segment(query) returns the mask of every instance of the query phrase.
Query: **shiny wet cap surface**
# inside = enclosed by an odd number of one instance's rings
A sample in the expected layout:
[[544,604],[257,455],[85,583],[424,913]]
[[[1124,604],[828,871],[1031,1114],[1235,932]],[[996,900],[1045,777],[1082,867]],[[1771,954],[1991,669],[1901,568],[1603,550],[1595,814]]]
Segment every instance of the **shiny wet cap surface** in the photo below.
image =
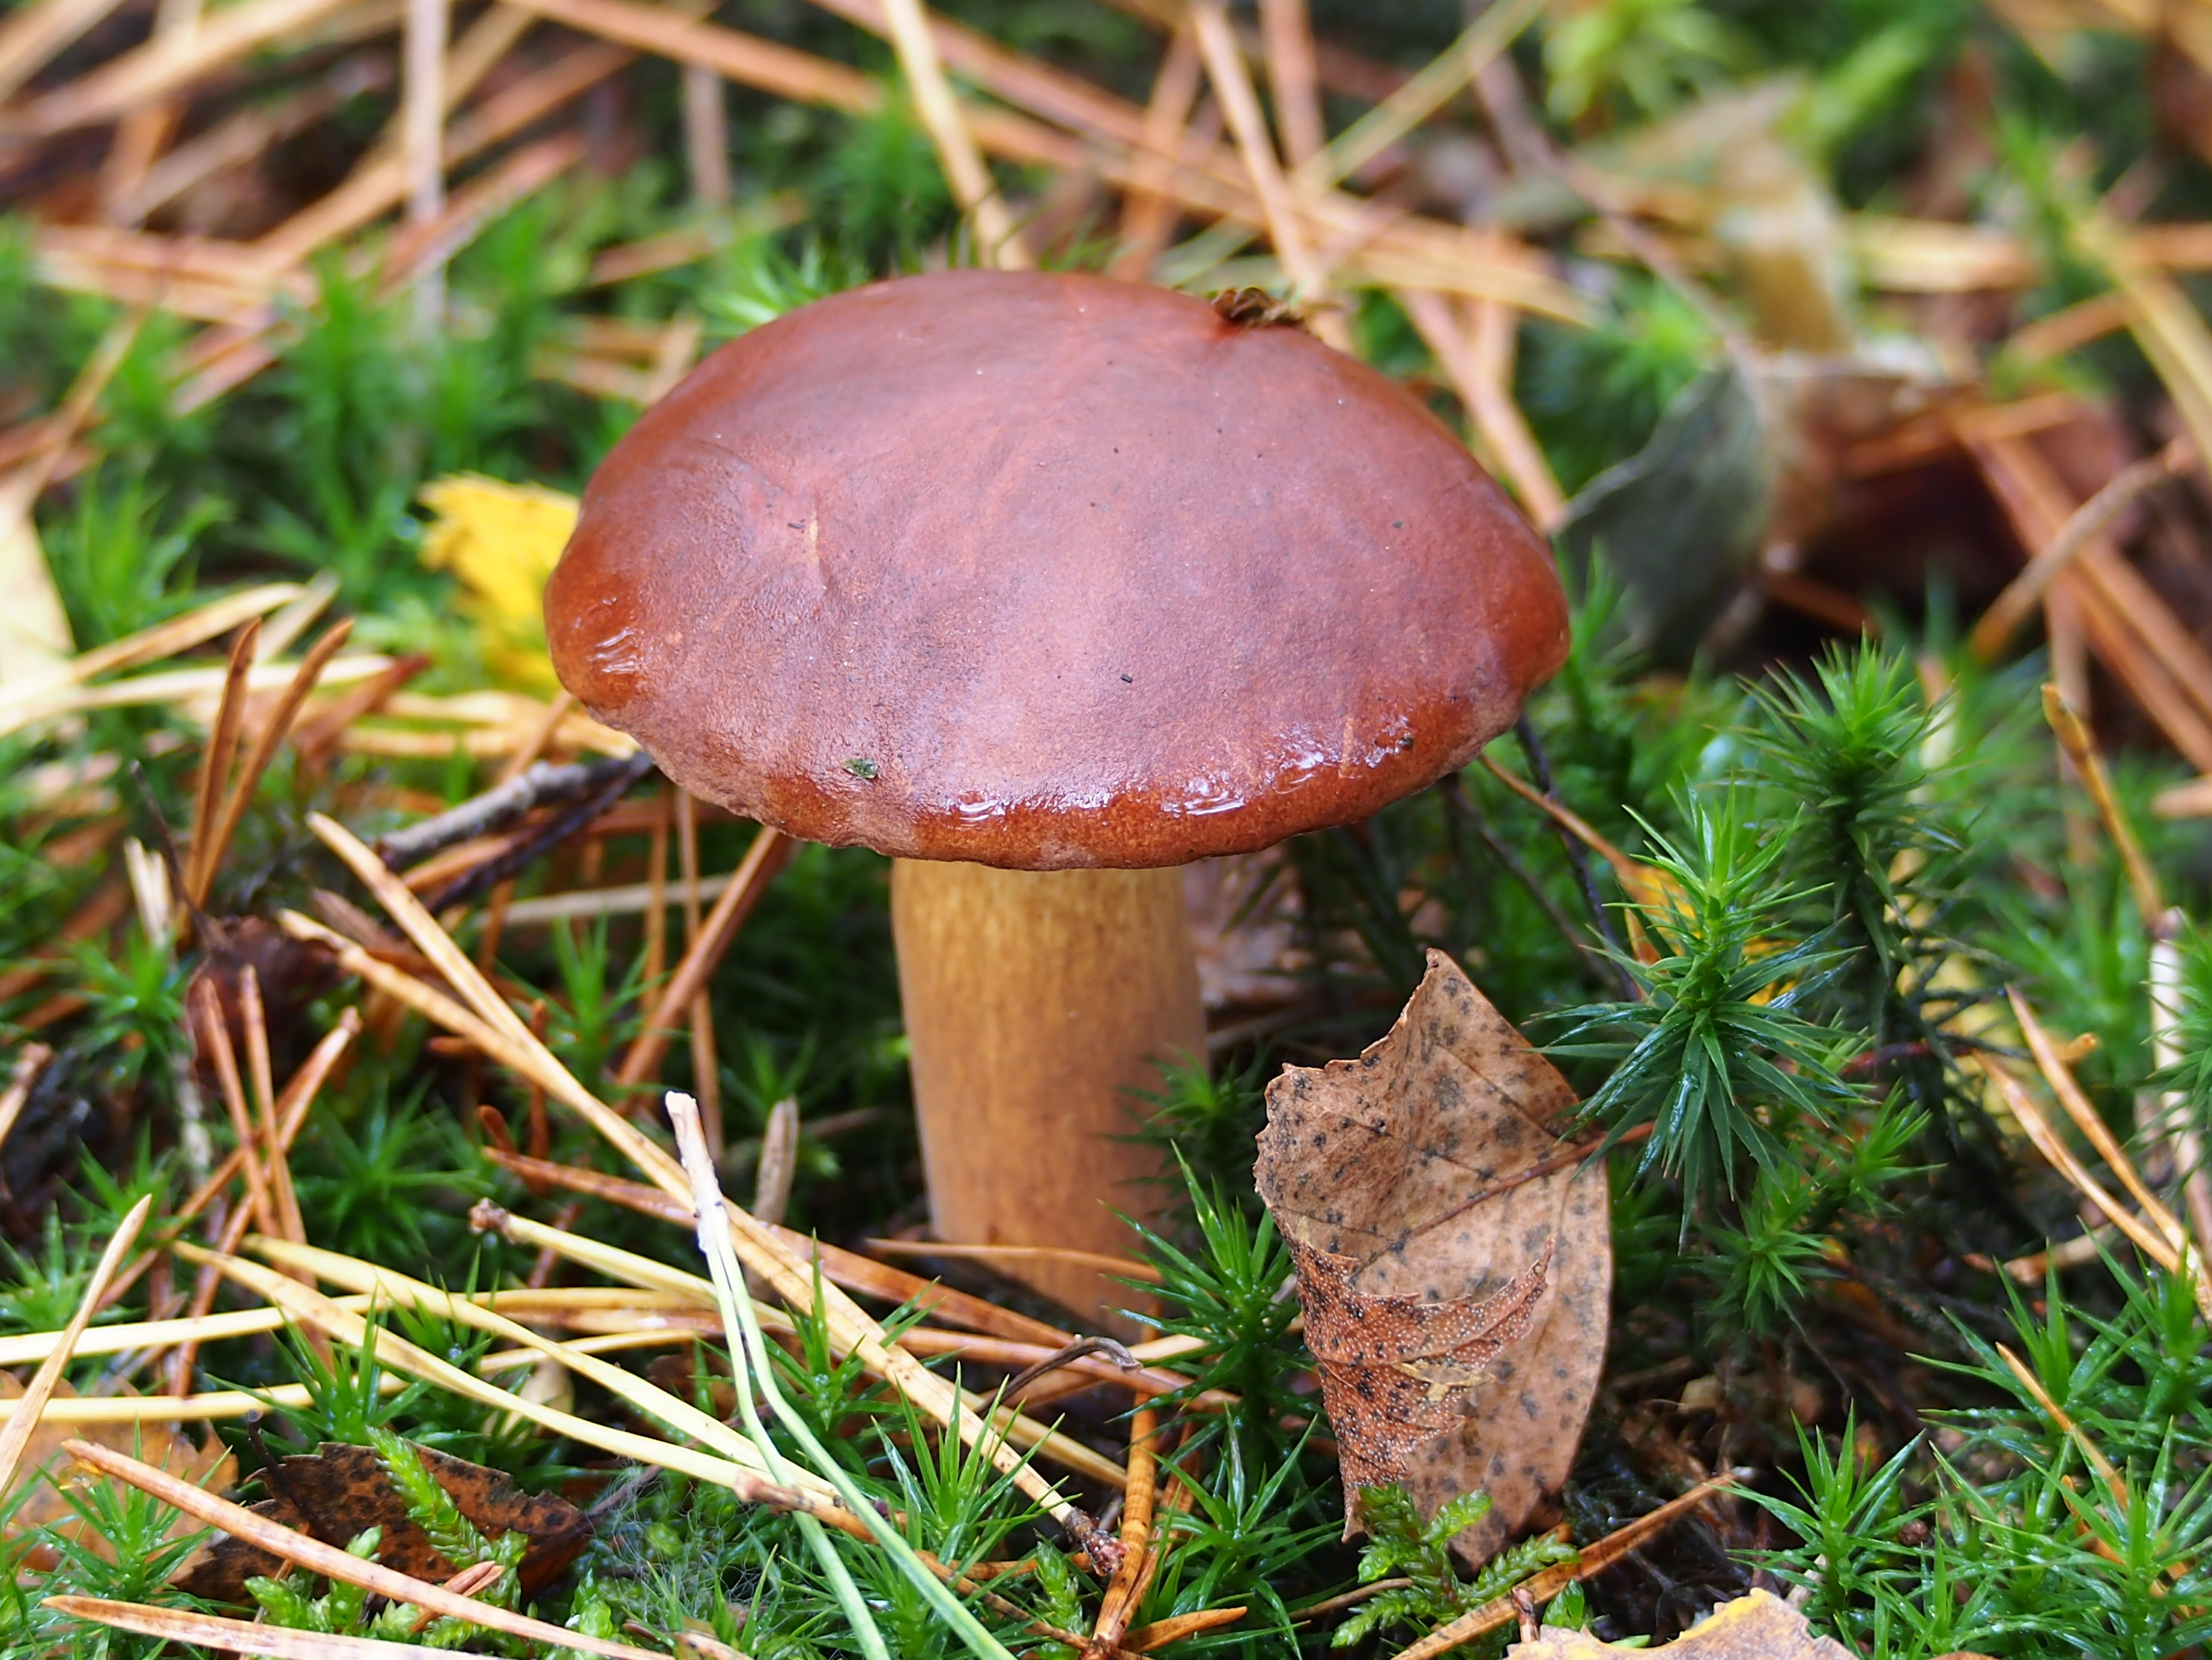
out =
[[808,839],[1015,868],[1172,865],[1364,817],[1468,760],[1564,657],[1567,614],[1548,549],[1453,435],[1391,381],[1291,328],[1237,326],[1196,298],[1092,276],[957,270],[876,284],[808,306],[721,348],[637,424],[596,473],[545,603],[556,669],[594,717],[635,735],[667,774],[697,795]]

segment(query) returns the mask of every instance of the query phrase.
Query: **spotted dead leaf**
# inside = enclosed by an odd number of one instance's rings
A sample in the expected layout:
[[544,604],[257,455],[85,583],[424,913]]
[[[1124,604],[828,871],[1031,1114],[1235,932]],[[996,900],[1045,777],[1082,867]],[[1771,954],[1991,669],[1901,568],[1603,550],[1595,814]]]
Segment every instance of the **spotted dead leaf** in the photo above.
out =
[[[1850,1651],[1832,1639],[1813,1633],[1803,1614],[1765,1591],[1755,1590],[1717,1608],[1708,1618],[1657,1650],[1601,1642],[1582,1632],[1553,1627],[1543,1630],[1535,1640],[1517,1642],[1507,1650],[1507,1660],[1608,1660],[1632,1653],[1661,1653],[1677,1660],[1855,1660]],[[1981,1660],[1980,1657],[1954,1655],[1943,1660]]]
[[[9,1493],[23,1495],[9,1516],[8,1535],[21,1538],[52,1524],[106,1557],[112,1553],[97,1530],[88,1530],[68,1498],[69,1489],[105,1478],[88,1475],[76,1467],[62,1445],[70,1439],[82,1439],[134,1457],[185,1481],[219,1490],[234,1478],[234,1462],[220,1438],[210,1433],[204,1446],[191,1439],[177,1423],[152,1421],[85,1425],[44,1421],[31,1433]],[[51,1569],[59,1560],[50,1544],[34,1544],[25,1565],[36,1570]],[[0,1399],[21,1398],[25,1386],[11,1374],[0,1372]],[[55,1399],[76,1399],[76,1392],[64,1378],[56,1388]]]
[[1604,1172],[1565,1152],[1553,1129],[1575,1105],[1571,1089],[1443,953],[1431,951],[1425,978],[1392,1030],[1357,1060],[1286,1070],[1270,1084],[1255,1178],[1297,1263],[1305,1326],[1350,1489],[1398,1482],[1429,1517],[1455,1496],[1480,1488],[1493,1501],[1489,1514],[1454,1542],[1468,1561],[1486,1560],[1567,1475],[1600,1373],[1607,1332],[1611,1258]]
[[[371,1527],[383,1530],[376,1557],[383,1565],[421,1578],[443,1583],[457,1571],[416,1523],[374,1449],[349,1444],[325,1442],[315,1453],[287,1457],[263,1475],[271,1496],[251,1507],[254,1512],[339,1548]],[[583,1512],[557,1495],[525,1493],[501,1473],[418,1445],[415,1450],[424,1468],[469,1521],[491,1539],[518,1530],[532,1540],[520,1568],[525,1595],[532,1594],[556,1577],[588,1542],[591,1527]],[[230,1536],[220,1536],[182,1565],[172,1582],[178,1590],[218,1602],[245,1602],[246,1578],[276,1574],[283,1566],[275,1555]]]

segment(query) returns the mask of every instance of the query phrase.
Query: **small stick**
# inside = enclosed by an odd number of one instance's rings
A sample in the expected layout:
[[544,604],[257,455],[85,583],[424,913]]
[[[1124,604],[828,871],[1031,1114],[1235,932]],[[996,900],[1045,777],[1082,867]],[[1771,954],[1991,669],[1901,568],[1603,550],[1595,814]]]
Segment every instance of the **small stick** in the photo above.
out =
[[305,1243],[304,1224],[293,1187],[271,1072],[269,1036],[257,969],[249,964],[241,970],[240,979],[241,1011],[247,1043],[248,1079],[259,1112],[272,1204],[283,1237]]
[[1091,1638],[1084,1649],[1085,1660],[1102,1660],[1102,1651],[1119,1646],[1137,1609],[1140,1583],[1150,1576],[1145,1572],[1152,1553],[1153,1504],[1157,1490],[1157,1453],[1153,1443],[1159,1428],[1156,1409],[1147,1403],[1133,1415],[1127,1466],[1128,1475],[1120,1537],[1123,1555],[1103,1595]]
[[2148,491],[2194,465],[2198,458],[2189,438],[2177,437],[2154,456],[2125,468],[2073,512],[2057,532],[2033,557],[1985,610],[1970,635],[1969,646],[1978,659],[1985,663],[1995,658],[2057,576],[2118,515]]
[[766,1226],[781,1227],[787,1207],[795,1173],[799,1134],[799,1111],[797,1098],[787,1096],[772,1107],[763,1132],[757,1168],[752,1214]]
[[[1189,10],[1201,56],[1261,209],[1277,256],[1306,303],[1317,306],[1328,298],[1322,274],[1308,243],[1290,187],[1270,143],[1262,112],[1221,0],[1191,0]],[[1316,335],[1340,349],[1349,349],[1349,336],[1340,316],[1322,311],[1313,319]]]
[[1161,1620],[1132,1630],[1123,1640],[1125,1649],[1136,1653],[1147,1653],[1203,1633],[1233,1624],[1248,1615],[1249,1607],[1237,1606],[1200,1610]]
[[[400,870],[448,847],[507,828],[539,807],[568,804],[597,793],[611,779],[629,772],[636,766],[635,757],[559,765],[531,759],[513,777],[503,777],[491,788],[452,809],[380,839],[375,849],[387,868]],[[547,742],[566,710],[557,700],[544,724]]]
[[[1566,499],[1498,373],[1484,359],[1498,355],[1494,342],[1486,354],[1462,325],[1457,307],[1439,293],[1405,288],[1397,292],[1400,303],[1444,369],[1469,416],[1527,512],[1540,528],[1553,529],[1565,515]],[[1505,322],[1509,339],[1514,313],[1496,301],[1474,302]]]
[[[442,85],[449,25],[447,0],[405,0],[401,145],[408,181],[407,219],[410,225],[423,226],[438,220],[444,207],[443,129],[446,105]],[[442,264],[424,273],[416,288],[419,318],[427,327],[443,312]]]
[[48,63],[113,11],[121,0],[41,0],[18,7],[0,23],[0,100],[4,100],[38,74]]
[[958,205],[973,224],[984,263],[1005,270],[1028,270],[1033,264],[947,79],[931,30],[925,0],[882,0],[890,38],[908,88]]
[[614,1083],[619,1091],[636,1090],[656,1074],[674,1031],[672,1011],[689,1008],[704,992],[706,984],[769,881],[791,856],[794,844],[775,830],[763,827],[698,934],[688,941],[686,952],[615,1074]]
[[[1027,1386],[1061,1368],[1071,1367],[1091,1356],[1103,1354],[1118,1372],[1142,1372],[1144,1365],[1123,1345],[1112,1338],[1088,1336],[1036,1358],[1007,1380],[1003,1391],[1009,1400],[1019,1396]],[[965,1344],[975,1342],[963,1335],[931,1334],[933,1342],[949,1336],[951,1342]],[[1020,1346],[992,1342],[986,1347],[990,1353],[1010,1351]],[[971,1352],[964,1348],[957,1351],[963,1354]]]
[[188,857],[185,891],[193,907],[203,907],[212,876],[211,856],[224,788],[231,771],[261,620],[257,616],[245,624],[233,645],[216,716],[204,753],[193,822],[193,839]]
[[1504,0],[1489,7],[1450,46],[1314,156],[1300,164],[1293,181],[1311,191],[1330,187],[1358,171],[1425,120],[1480,74],[1544,9],[1541,0]]
[[2006,986],[2010,1006],[2039,1071],[2076,1127],[2176,1253],[2186,1251],[2189,1242],[2187,1232],[2142,1180],[2133,1163],[2076,1082],[2051,1036],[2016,986]]
[[2106,1483],[2118,1509],[2124,1514],[2131,1507],[2125,1481],[2102,1451],[2058,1405],[2024,1362],[2006,1345],[1997,1344],[1997,1353],[2035,1403],[2076,1446],[2092,1468]]
[[1056,1263],[1092,1268],[1104,1274],[1159,1283],[1160,1270],[1140,1260],[1059,1247],[939,1243],[936,1241],[872,1238],[866,1241],[868,1249],[885,1255],[979,1260],[988,1263]]
[[[1582,1550],[1575,1562],[1558,1564],[1523,1583],[1527,1594],[1532,1600],[1547,1600],[1569,1585],[1604,1572],[1719,1492],[1738,1484],[1733,1473],[1716,1476]],[[1518,1614],[1512,1596],[1499,1596],[1432,1633],[1395,1655],[1392,1660],[1431,1660],[1479,1636],[1515,1622]]]
[[1305,0],[1259,0],[1259,12],[1266,68],[1285,160],[1292,170],[1302,167],[1322,149],[1328,137],[1322,110],[1313,35]]
[[2212,1319],[2212,1288],[2193,1250],[2185,1256],[2170,1244],[2159,1227],[2135,1216],[2106,1191],[2069,1149],[2026,1087],[1993,1055],[1979,1051],[1965,1057],[1996,1083],[2006,1104],[2039,1153],[2123,1233],[2137,1249],[2169,1274],[2181,1274],[2185,1260],[2190,1263],[2192,1293],[2201,1311]]
[[526,826],[488,857],[442,886],[434,896],[426,896],[424,902],[434,912],[447,910],[513,878],[578,833],[613,807],[634,785],[653,769],[650,757],[640,749],[610,771],[596,792],[551,814],[542,821]]
[[352,621],[341,620],[318,639],[302,659],[292,681],[258,734],[234,788],[230,791],[210,841],[199,889],[191,894],[192,905],[204,906],[222,861],[268,766],[293,729],[301,710],[332,657],[351,636]]
[[50,1354],[40,1364],[21,1396],[12,1403],[4,1427],[0,1427],[0,1493],[12,1487],[25,1450],[73,1354],[76,1346],[136,1239],[153,1206],[153,1194],[142,1197],[122,1221],[107,1244],[70,1318]]
[[1175,224],[1176,204],[1160,186],[1167,176],[1162,158],[1180,154],[1201,82],[1202,64],[1189,15],[1186,9],[1173,29],[1146,107],[1135,160],[1136,175],[1125,193],[1120,249],[1109,273],[1128,282],[1146,280]]
[[211,981],[203,978],[197,983],[199,1023],[229,1114],[254,1216],[264,1231],[273,1234],[281,1233],[264,1171],[256,1148],[255,1134],[218,994]]
[[2042,690],[2045,714],[2067,758],[2071,761],[2093,800],[2119,856],[2140,915],[2146,928],[2155,930],[2167,913],[2157,876],[2110,785],[2110,782],[2087,724],[2053,684],[2046,683]]
[[702,208],[726,207],[733,194],[729,161],[727,118],[723,79],[711,70],[696,64],[685,64],[681,72],[683,117],[694,202]]
[[[828,1279],[845,1288],[896,1305],[913,1303],[937,1318],[1006,1340],[1037,1346],[1041,1351],[1058,1350],[1073,1341],[1068,1334],[1028,1317],[872,1259],[782,1229],[777,1233],[791,1248],[804,1252]],[[684,1225],[690,1214],[658,1188],[589,1170],[487,1149],[486,1157],[521,1177],[585,1193],[677,1225]]]

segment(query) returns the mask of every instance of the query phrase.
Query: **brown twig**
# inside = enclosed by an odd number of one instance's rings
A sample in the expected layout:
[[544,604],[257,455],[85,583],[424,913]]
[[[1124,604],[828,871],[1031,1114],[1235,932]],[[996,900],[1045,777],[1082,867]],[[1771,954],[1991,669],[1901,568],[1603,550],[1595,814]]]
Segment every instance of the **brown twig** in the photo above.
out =
[[[1556,1565],[1523,1583],[1529,1597],[1538,1601],[1548,1599],[1569,1585],[1603,1572],[1722,1491],[1736,1485],[1738,1477],[1731,1473],[1716,1476],[1582,1550],[1575,1562]],[[1431,1660],[1477,1637],[1513,1623],[1517,1616],[1514,1600],[1509,1596],[1498,1597],[1434,1632],[1393,1657],[1393,1660]]]
[[212,855],[225,789],[232,767],[239,730],[244,714],[247,681],[262,624],[258,616],[248,621],[234,642],[216,712],[204,754],[184,887],[185,896],[192,909],[204,908],[212,877]]
[[2197,462],[2195,449],[2186,436],[2174,439],[2154,456],[2124,468],[2074,512],[1982,614],[1969,638],[1970,649],[1983,663],[1995,659],[2060,573],[2121,512],[2155,486],[2176,476]]
[[2118,854],[2141,918],[2147,929],[2157,930],[2167,913],[2157,875],[2115,794],[2086,723],[2064,699],[2057,686],[2046,683],[2042,691],[2044,712],[2056,737],[2092,798]]
[[2185,1251],[2190,1243],[2186,1231],[2142,1179],[2133,1163],[2079,1085],[2057,1046],[2017,988],[2008,984],[2005,993],[2039,1069],[2072,1122],[2175,1251]]
[[1090,1268],[1107,1275],[1159,1283],[1160,1270],[1141,1260],[1054,1246],[948,1244],[930,1240],[870,1238],[866,1243],[870,1251],[889,1255],[974,1260],[988,1263],[1055,1263]]
[[1260,0],[1258,9],[1268,84],[1286,164],[1295,171],[1322,150],[1328,138],[1322,110],[1314,39],[1305,0]]
[[324,633],[303,657],[293,680],[259,729],[236,783],[225,801],[218,824],[208,842],[202,889],[192,895],[192,904],[204,906],[230,845],[266,770],[293,728],[300,712],[332,657],[351,636],[351,620],[342,620]]
[[2004,1344],[1997,1344],[1996,1352],[2033,1402],[2077,1447],[2091,1467],[2105,1482],[2120,1513],[2125,1514],[2131,1504],[2124,1479],[2099,1447],[2059,1406],[2020,1357]]
[[1171,33],[1144,114],[1137,155],[1138,178],[1125,190],[1120,246],[1109,272],[1130,282],[1146,280],[1174,227],[1175,205],[1160,186],[1165,181],[1162,158],[1179,154],[1200,85],[1203,67],[1188,13]]
[[790,857],[794,844],[777,832],[765,827],[759,831],[745,857],[697,935],[688,942],[686,953],[645,1021],[640,1036],[631,1045],[613,1079],[618,1091],[635,1091],[656,1074],[676,1029],[672,1011],[691,1008],[768,885]]
[[466,903],[516,875],[574,837],[610,809],[653,767],[650,757],[641,750],[618,762],[591,764],[600,770],[595,791],[535,823],[423,900],[434,912]]
[[271,1235],[283,1232],[256,1144],[255,1132],[219,995],[212,981],[204,978],[195,983],[198,1031],[216,1076],[228,1112],[248,1190],[250,1205],[259,1227]]
[[1120,1536],[1122,1554],[1104,1592],[1091,1637],[1084,1650],[1085,1660],[1104,1660],[1105,1651],[1118,1647],[1136,1613],[1146,1564],[1152,1553],[1153,1506],[1157,1490],[1158,1459],[1154,1442],[1160,1428],[1155,1409],[1148,1405],[1139,1408],[1132,1417],[1127,1467],[1128,1474]]

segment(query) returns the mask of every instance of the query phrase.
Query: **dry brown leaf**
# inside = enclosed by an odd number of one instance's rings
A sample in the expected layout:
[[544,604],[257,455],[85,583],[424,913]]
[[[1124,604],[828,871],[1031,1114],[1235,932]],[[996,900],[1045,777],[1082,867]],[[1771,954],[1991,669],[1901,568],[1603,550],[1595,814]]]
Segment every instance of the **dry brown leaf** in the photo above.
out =
[[[141,1421],[87,1425],[43,1422],[30,1434],[9,1493],[32,1488],[9,1518],[7,1532],[21,1538],[46,1524],[59,1524],[85,1536],[91,1548],[106,1554],[106,1542],[94,1530],[86,1534],[64,1493],[66,1486],[82,1485],[84,1478],[70,1474],[70,1458],[62,1443],[76,1438],[129,1454],[190,1482],[220,1488],[234,1479],[234,1462],[220,1438],[210,1432],[204,1449],[190,1439],[175,1422]],[[21,1399],[25,1386],[11,1374],[0,1372],[0,1399]],[[47,1547],[39,1547],[27,1563],[33,1568],[49,1568],[55,1564]],[[76,1393],[64,1379],[55,1389],[55,1399],[75,1398]]]
[[[1757,1590],[1717,1607],[1710,1616],[1663,1647],[1680,1660],[1855,1660],[1850,1651],[1832,1639],[1814,1633],[1802,1613],[1767,1592]],[[1534,1641],[1517,1642],[1507,1650],[1507,1660],[1607,1660],[1611,1657],[1656,1651],[1601,1642],[1579,1631],[1547,1627]],[[1972,1660],[1972,1657],[1954,1656],[1945,1660]]]
[[[250,1507],[256,1513],[340,1548],[370,1527],[383,1529],[375,1559],[382,1565],[419,1578],[442,1583],[457,1571],[415,1523],[374,1449],[343,1443],[324,1443],[315,1453],[284,1457],[264,1479],[273,1496]],[[490,1538],[519,1530],[532,1540],[520,1568],[526,1596],[552,1580],[589,1541],[589,1521],[574,1506],[555,1495],[523,1493],[501,1473],[418,1445],[415,1453],[464,1517]],[[277,1574],[283,1566],[273,1554],[225,1535],[198,1552],[181,1566],[171,1583],[187,1594],[228,1603],[246,1602],[246,1578]]]
[[1270,1085],[1255,1179],[1297,1263],[1308,1346],[1316,1357],[1348,1489],[1397,1481],[1428,1516],[1461,1493],[1480,1487],[1493,1500],[1491,1512],[1454,1542],[1469,1561],[1486,1560],[1567,1475],[1603,1360],[1612,1265],[1604,1172],[1563,1151],[1552,1127],[1576,1101],[1567,1082],[1502,1018],[1446,954],[1431,950],[1425,978],[1392,1030],[1357,1060],[1286,1070]]

